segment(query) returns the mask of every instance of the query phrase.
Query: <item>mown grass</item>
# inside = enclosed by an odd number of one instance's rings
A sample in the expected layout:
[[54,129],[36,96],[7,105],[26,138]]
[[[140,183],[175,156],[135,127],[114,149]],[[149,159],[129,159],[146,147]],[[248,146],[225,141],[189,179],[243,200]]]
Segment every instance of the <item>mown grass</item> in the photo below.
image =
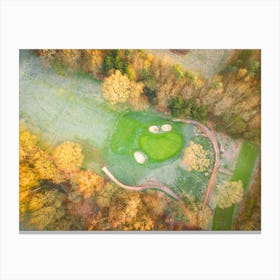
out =
[[[244,192],[246,192],[249,186],[249,185],[253,171],[254,171],[255,163],[259,153],[258,148],[256,145],[247,142],[243,142],[238,158],[236,162],[233,174],[230,181],[236,181],[241,180],[243,184]],[[234,212],[235,206],[234,204],[233,206],[225,209],[216,208],[213,220],[212,229],[215,230],[231,230]]]
[[140,137],[139,141],[140,147],[151,159],[158,161],[163,161],[168,159],[174,156],[179,152],[180,152],[184,144],[184,140],[182,135],[174,131],[158,134],[151,134],[146,133]]
[[134,141],[135,143],[135,139],[138,129],[142,129],[143,125],[142,123],[136,120],[129,117],[129,115],[126,115],[120,120],[113,135],[111,142],[111,148],[114,153],[121,154],[127,154],[132,152],[132,147],[135,146]]
[[[159,126],[170,122],[153,114],[149,114],[151,118],[147,118],[147,114],[131,112],[129,112],[121,118],[111,139],[111,148],[114,153],[122,155],[132,155],[136,151],[141,151],[145,153],[148,158],[148,162],[159,162],[167,160],[178,154],[182,150],[184,143],[184,137],[177,124],[172,124],[173,129],[169,132],[154,134],[148,131],[149,126],[153,125],[157,125]],[[141,118],[142,114],[144,118]]]

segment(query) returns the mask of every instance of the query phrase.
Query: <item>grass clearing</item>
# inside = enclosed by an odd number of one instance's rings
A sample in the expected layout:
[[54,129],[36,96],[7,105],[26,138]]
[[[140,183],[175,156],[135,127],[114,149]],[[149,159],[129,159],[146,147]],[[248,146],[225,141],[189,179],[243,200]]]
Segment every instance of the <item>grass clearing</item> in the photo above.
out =
[[[259,152],[258,147],[255,145],[244,141],[240,150],[239,155],[236,162],[233,174],[230,181],[236,181],[241,180],[243,184],[244,192],[246,192],[249,186],[251,178]],[[230,207],[225,209],[216,208],[213,220],[212,229],[215,230],[231,230],[233,218],[235,207],[234,205]]]

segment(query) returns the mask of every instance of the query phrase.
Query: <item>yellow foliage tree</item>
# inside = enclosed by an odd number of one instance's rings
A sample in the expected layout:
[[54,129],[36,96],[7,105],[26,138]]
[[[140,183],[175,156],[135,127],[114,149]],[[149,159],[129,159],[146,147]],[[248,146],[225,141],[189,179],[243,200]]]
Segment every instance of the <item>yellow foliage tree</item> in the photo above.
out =
[[133,66],[129,64],[127,68],[126,72],[128,76],[129,80],[131,80],[135,81],[136,79],[136,72],[133,67]]
[[25,160],[28,160],[34,156],[39,150],[37,144],[37,137],[26,130],[25,131],[22,127],[20,130],[19,141],[19,158],[21,162]]
[[34,166],[37,171],[39,177],[43,180],[51,180],[55,183],[59,183],[63,180],[62,176],[56,167],[51,156],[47,153],[43,151],[40,151],[39,153],[40,155],[36,161],[35,160]]
[[20,220],[22,220],[22,218],[27,209],[28,203],[28,198],[30,194],[29,190],[24,190],[20,188],[19,196],[19,200],[20,216]]
[[119,191],[119,188],[108,182],[106,184],[105,182],[104,188],[99,192],[98,193],[95,199],[95,200],[100,207],[109,207],[111,203],[111,198],[112,200],[115,194],[115,193]]
[[138,83],[131,81],[130,86],[130,93],[129,102],[132,107],[136,109],[140,108],[140,99],[142,92],[143,94],[144,84],[142,82],[138,82]]
[[122,192],[116,196],[112,202],[112,204],[109,209],[109,222],[110,226],[114,229],[123,229],[125,225],[131,224],[133,220],[136,216],[138,212],[142,205],[141,199],[139,193],[133,192]]
[[203,230],[207,230],[209,226],[212,216],[213,218],[213,213],[210,207],[208,206],[203,206],[203,204],[199,202],[192,202],[191,201],[190,206],[186,207],[186,215],[189,221],[189,223],[191,226],[199,228]]
[[222,209],[230,207],[234,204],[239,202],[242,200],[244,192],[243,187],[242,181],[238,180],[240,181],[235,182],[233,181],[225,182],[221,184],[216,187],[215,193],[213,198],[216,203],[217,206]]
[[20,183],[20,189],[23,191],[25,191],[38,185],[39,183],[39,177],[35,170],[27,164],[22,163],[21,162],[19,171]]
[[124,226],[123,229],[127,231],[133,230],[142,231],[146,231],[153,230],[155,225],[154,221],[152,217],[145,213],[138,215],[129,223]]
[[247,75],[248,71],[246,68],[240,68],[237,74],[237,78],[239,79],[243,78]]
[[122,75],[120,71],[116,69],[115,73],[104,79],[104,81],[101,87],[103,94],[104,98],[107,100],[112,104],[120,103],[124,103],[128,101],[133,105],[137,104],[139,102],[139,98],[143,91],[144,85],[143,83],[137,83],[133,81],[130,81],[128,77],[126,75]]
[[129,65],[127,71],[128,75],[130,80],[139,80],[141,77],[143,73],[143,69],[149,70],[148,69],[150,68],[153,57],[154,56],[150,53],[139,50],[131,50],[130,53],[127,58],[128,60]]
[[28,203],[28,210],[30,214],[29,225],[33,228],[38,230],[42,230],[47,229],[47,227],[65,215],[65,211],[62,205],[65,198],[65,195],[55,189],[51,189],[43,192],[38,192],[32,195]]
[[82,70],[91,74],[95,75],[101,72],[103,62],[104,54],[105,53],[100,50],[89,49],[83,50],[83,56],[82,54],[83,59],[81,64]]
[[202,146],[199,144],[197,144],[192,141],[191,140],[189,146],[185,149],[182,161],[183,163],[184,164],[188,166],[188,171],[197,170],[195,171],[203,172],[207,170],[209,168],[210,164],[210,159],[207,158],[208,154],[208,152],[204,150]]
[[[109,209],[109,213],[108,222],[111,229],[124,230],[151,230],[155,228],[155,221],[158,217],[162,210],[156,212],[158,213],[150,213],[149,210],[155,206],[156,202],[152,199],[150,195],[146,196],[144,204],[142,200],[143,196],[137,192],[130,192],[122,191],[115,196],[113,200],[111,197],[111,204]],[[152,200],[153,205],[148,205],[146,204]]]
[[54,160],[57,167],[62,171],[70,173],[73,172],[78,171],[82,164],[84,156],[82,153],[82,148],[80,144],[68,141],[66,141],[55,148],[53,155]]
[[55,183],[59,183],[63,181],[63,177],[61,173],[57,168],[54,163],[52,156],[47,153],[40,148],[38,141],[36,136],[31,134],[30,132],[21,127],[19,136],[20,140],[19,150],[20,158],[20,184],[21,192],[39,185],[40,180],[51,180]]
[[56,58],[61,64],[65,66],[69,69],[78,69],[79,65],[80,54],[81,54],[80,50],[74,49],[63,49],[61,50],[57,50],[56,54]]
[[72,180],[72,183],[76,189],[78,193],[82,195],[85,199],[90,197],[94,195],[95,193],[99,192],[103,189],[104,185],[104,179],[100,176],[93,172],[89,170],[84,171],[83,169],[76,174]]

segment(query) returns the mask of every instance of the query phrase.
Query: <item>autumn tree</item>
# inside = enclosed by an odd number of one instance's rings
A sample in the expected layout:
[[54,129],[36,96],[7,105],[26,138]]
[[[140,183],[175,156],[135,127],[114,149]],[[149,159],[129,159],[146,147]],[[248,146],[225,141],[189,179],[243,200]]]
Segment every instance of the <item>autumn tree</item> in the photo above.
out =
[[105,186],[96,194],[95,200],[97,204],[101,207],[109,207],[111,204],[111,199],[112,201],[118,191],[120,189],[111,183],[107,182],[103,185]]
[[186,215],[189,221],[189,224],[193,227],[205,230],[209,229],[209,225],[211,220],[213,216],[213,212],[211,208],[208,206],[203,206],[203,203],[199,202],[196,202],[192,201],[189,206],[186,207]]
[[36,186],[39,184],[39,179],[40,179],[39,175],[34,168],[33,168],[27,164],[25,164],[21,163],[20,166],[19,172],[20,176],[20,188],[23,190],[27,190]]
[[126,58],[128,63],[127,73],[129,78],[132,80],[140,81],[144,81],[145,79],[145,85],[149,78],[152,78],[150,74],[150,69],[153,58],[152,54],[142,50],[130,50],[127,54]]
[[69,173],[76,171],[78,171],[82,164],[84,157],[82,153],[82,148],[80,144],[73,142],[67,141],[57,146],[54,151],[53,156],[55,163],[59,170]]
[[28,222],[30,229],[34,228],[36,230],[47,230],[47,227],[65,215],[64,207],[62,207],[65,198],[65,194],[61,193],[56,189],[43,188],[42,187],[43,191],[37,192],[32,195],[27,205],[27,207],[29,214],[29,218]]
[[55,59],[57,50],[53,49],[41,49],[37,50],[34,50],[34,53],[40,56],[43,62],[44,66],[48,67],[49,68],[53,63]]
[[244,192],[243,188],[242,181],[236,181],[238,182],[232,181],[224,182],[224,183],[217,186],[215,190],[214,196],[214,200],[217,206],[222,209],[230,207],[234,204],[239,202],[242,200]]
[[138,105],[140,96],[142,94],[144,86],[143,83],[137,83],[133,81],[130,81],[127,76],[122,74],[121,72],[117,70],[116,72],[107,78],[105,78],[103,83],[101,87],[103,94],[104,98],[110,102],[112,104],[129,102],[132,106],[136,107]]
[[209,168],[210,164],[210,159],[206,157],[210,154],[205,150],[203,148],[200,144],[197,144],[192,141],[191,140],[189,146],[185,148],[183,158],[182,160],[183,164],[187,166],[187,170],[190,171],[194,170],[196,171],[203,172],[207,170]]
[[19,158],[20,162],[32,160],[35,155],[39,152],[39,149],[37,145],[38,140],[36,136],[31,134],[31,133],[22,127],[20,127],[19,142]]
[[74,189],[86,199],[101,191],[104,185],[104,179],[100,176],[90,170],[81,170],[76,174],[75,174],[71,181],[74,188]]
[[94,76],[98,76],[102,71],[103,61],[105,53],[101,50],[91,49],[81,50],[81,67],[80,65],[81,70]]
[[121,229],[126,225],[130,224],[136,216],[141,206],[141,201],[139,193],[135,192],[122,192],[115,197],[112,205],[110,206],[109,211],[109,220],[110,226],[114,229]]
[[68,68],[66,69],[68,70],[79,70],[80,66],[80,60],[79,62],[81,55],[81,51],[77,49],[61,49],[56,52],[56,58],[55,56],[57,63],[58,63]]

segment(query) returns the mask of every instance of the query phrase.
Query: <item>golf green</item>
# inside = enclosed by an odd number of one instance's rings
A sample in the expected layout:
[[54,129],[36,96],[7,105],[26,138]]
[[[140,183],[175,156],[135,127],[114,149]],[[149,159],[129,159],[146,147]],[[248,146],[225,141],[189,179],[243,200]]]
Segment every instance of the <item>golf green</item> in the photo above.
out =
[[[144,113],[130,112],[123,115],[119,121],[113,134],[111,140],[111,148],[114,154],[133,156],[133,153],[137,151],[144,153],[147,158],[147,162],[161,162],[170,159],[180,153],[184,145],[185,140],[179,124],[174,123],[166,119],[160,117],[156,114],[150,113]],[[161,126],[168,123],[173,128],[169,131],[162,131]],[[149,131],[149,126],[156,126],[160,129],[158,133],[153,133]]]
[[182,136],[176,132],[172,131],[158,134],[146,133],[140,136],[139,143],[140,149],[152,159],[158,161],[163,161],[168,159],[174,156],[180,152],[184,144],[184,140]]

